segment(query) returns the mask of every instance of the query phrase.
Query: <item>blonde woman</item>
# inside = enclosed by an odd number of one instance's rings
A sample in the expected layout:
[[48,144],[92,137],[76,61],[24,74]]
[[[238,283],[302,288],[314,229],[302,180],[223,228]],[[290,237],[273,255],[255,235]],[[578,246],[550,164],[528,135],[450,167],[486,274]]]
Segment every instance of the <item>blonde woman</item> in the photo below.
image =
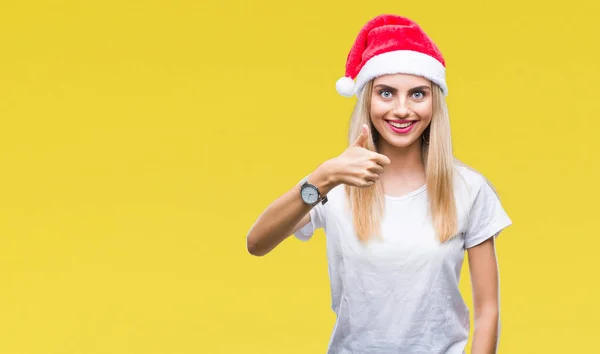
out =
[[351,119],[348,148],[338,156],[322,163],[310,174],[269,206],[260,216],[247,235],[247,246],[250,254],[264,256],[292,234],[300,240],[310,240],[316,229],[323,228],[326,235],[332,307],[337,319],[329,344],[328,353],[396,353],[464,354],[470,330],[470,313],[459,291],[459,278],[465,252],[468,256],[473,290],[475,327],[472,348],[472,354],[496,353],[499,334],[499,284],[494,241],[499,233],[511,223],[494,190],[484,176],[455,159],[452,151],[450,123],[445,101],[448,90],[445,79],[445,62],[437,46],[415,22],[396,15],[381,15],[369,21],[361,30],[347,58],[346,75],[336,83],[337,92],[345,96],[358,96]]

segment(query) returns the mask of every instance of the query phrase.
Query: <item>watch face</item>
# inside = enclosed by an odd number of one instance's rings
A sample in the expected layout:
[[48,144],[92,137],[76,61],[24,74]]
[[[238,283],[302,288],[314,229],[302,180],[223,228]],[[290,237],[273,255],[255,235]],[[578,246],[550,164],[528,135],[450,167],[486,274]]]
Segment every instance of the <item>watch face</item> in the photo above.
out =
[[317,202],[319,196],[317,190],[313,187],[309,185],[307,185],[302,188],[301,194],[302,198],[306,203],[311,204]]

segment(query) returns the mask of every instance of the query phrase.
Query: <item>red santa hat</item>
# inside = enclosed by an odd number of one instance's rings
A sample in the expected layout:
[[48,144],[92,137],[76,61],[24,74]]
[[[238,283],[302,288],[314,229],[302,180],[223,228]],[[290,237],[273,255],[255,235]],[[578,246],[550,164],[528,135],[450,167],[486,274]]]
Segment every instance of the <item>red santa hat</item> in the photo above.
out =
[[360,31],[347,57],[345,76],[338,80],[336,84],[336,91],[343,96],[349,97],[359,94],[367,82],[381,75],[402,73],[421,76],[430,80],[441,88],[442,93],[446,96],[448,91],[445,79],[445,62],[441,53],[429,36],[413,21],[404,17],[393,15],[380,15],[370,20]]

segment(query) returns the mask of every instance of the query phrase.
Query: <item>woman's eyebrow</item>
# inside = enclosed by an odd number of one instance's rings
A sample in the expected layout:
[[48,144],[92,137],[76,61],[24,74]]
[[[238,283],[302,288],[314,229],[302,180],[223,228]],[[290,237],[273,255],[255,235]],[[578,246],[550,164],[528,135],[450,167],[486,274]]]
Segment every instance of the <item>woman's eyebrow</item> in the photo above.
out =
[[421,86],[415,87],[409,90],[410,91],[423,90],[428,89],[426,90],[430,90],[430,87],[426,85]]
[[[398,91],[397,89],[387,85],[383,84],[377,84],[377,85],[373,87],[376,89],[380,88],[388,90],[394,92]],[[419,86],[409,89],[409,93],[410,92],[418,90],[428,90],[432,89],[430,87],[426,85],[421,85],[423,86]]]
[[380,88],[385,89],[390,91],[395,92],[398,90],[390,86],[382,84],[379,84],[374,87],[375,89]]

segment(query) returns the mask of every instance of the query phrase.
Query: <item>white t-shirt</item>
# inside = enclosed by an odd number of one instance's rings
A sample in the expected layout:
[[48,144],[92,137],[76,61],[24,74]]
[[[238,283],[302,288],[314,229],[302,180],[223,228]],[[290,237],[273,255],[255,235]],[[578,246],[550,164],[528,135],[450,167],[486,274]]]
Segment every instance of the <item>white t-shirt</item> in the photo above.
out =
[[327,254],[331,287],[331,307],[338,317],[329,342],[328,354],[356,353],[385,354],[391,353],[430,354],[463,354],[467,343],[470,327],[469,311],[459,291],[459,281],[465,250],[495,236],[511,223],[498,198],[483,176],[465,166],[456,165],[455,192],[461,233],[443,245],[437,241],[427,212],[428,206],[426,185],[401,197],[385,196],[385,215],[382,221],[382,240],[375,240],[364,246],[357,239],[348,209],[343,184],[330,191],[326,205],[319,204],[310,211],[311,221],[294,235],[299,239],[305,241],[310,239],[316,229],[323,228],[326,235]]

